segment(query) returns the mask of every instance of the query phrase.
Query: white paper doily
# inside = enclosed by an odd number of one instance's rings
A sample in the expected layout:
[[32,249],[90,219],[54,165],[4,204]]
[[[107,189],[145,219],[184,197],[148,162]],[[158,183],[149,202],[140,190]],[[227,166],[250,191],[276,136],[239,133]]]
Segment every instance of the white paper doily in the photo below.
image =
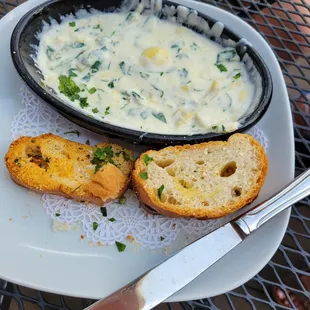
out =
[[[129,190],[125,193],[126,201],[124,206],[117,201],[113,201],[106,205],[107,216],[103,216],[100,208],[94,205],[81,203],[58,196],[47,194],[43,194],[43,206],[48,216],[62,223],[81,223],[83,229],[87,237],[93,240],[93,242],[110,245],[115,243],[115,241],[123,241],[129,236],[143,246],[154,249],[169,245],[176,240],[177,236],[182,233],[190,240],[196,239],[204,234],[210,225],[210,221],[201,221],[193,219],[171,219],[163,216],[146,214],[133,191]],[[53,133],[72,140],[85,143],[88,139],[92,145],[104,141],[112,141],[112,139],[94,134],[68,121],[40,99],[25,85],[21,90],[21,99],[24,107],[14,118],[11,128],[13,140],[25,135],[36,136],[45,133]],[[256,126],[248,132],[253,136],[267,149],[267,139],[261,129]],[[135,155],[137,155],[146,148],[121,142],[118,140],[114,140],[118,143],[128,147],[134,150]]]

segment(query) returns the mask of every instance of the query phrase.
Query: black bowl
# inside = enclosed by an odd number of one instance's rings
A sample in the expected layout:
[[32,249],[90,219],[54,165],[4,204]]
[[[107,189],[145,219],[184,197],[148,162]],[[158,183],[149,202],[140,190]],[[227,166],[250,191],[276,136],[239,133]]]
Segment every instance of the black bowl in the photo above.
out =
[[[240,58],[246,65],[251,78],[257,85],[257,93],[251,104],[249,111],[239,120],[241,125],[236,131],[228,133],[217,133],[213,132],[204,134],[186,135],[168,135],[152,133],[145,133],[140,131],[129,129],[99,121],[86,115],[81,113],[63,102],[52,89],[42,83],[42,75],[31,56],[35,54],[34,46],[38,46],[39,42],[35,35],[42,30],[42,21],[49,22],[51,18],[60,21],[60,15],[64,15],[73,13],[82,8],[86,9],[93,8],[102,11],[110,11],[117,10],[121,7],[123,0],[53,0],[41,4],[25,14],[17,24],[12,34],[11,41],[11,56],[16,69],[21,77],[33,91],[65,117],[73,122],[94,132],[124,139],[135,143],[152,145],[156,146],[199,143],[211,140],[225,140],[232,134],[238,132],[244,132],[253,126],[260,120],[267,110],[271,101],[273,85],[271,75],[265,63],[255,49],[234,32],[225,26],[221,33],[215,34],[215,31],[204,32],[211,40],[216,41],[228,46],[232,41],[236,42],[236,50]],[[218,26],[222,24],[210,17],[198,12],[198,15],[207,22],[211,30],[216,23]],[[176,3],[163,0],[163,5],[178,7]],[[165,19],[165,14],[161,11],[158,16]],[[190,27],[194,30],[201,33],[201,29]],[[183,26],[189,26],[185,20]],[[190,12],[195,13],[196,11],[190,9]],[[126,0],[127,5],[131,0]]]

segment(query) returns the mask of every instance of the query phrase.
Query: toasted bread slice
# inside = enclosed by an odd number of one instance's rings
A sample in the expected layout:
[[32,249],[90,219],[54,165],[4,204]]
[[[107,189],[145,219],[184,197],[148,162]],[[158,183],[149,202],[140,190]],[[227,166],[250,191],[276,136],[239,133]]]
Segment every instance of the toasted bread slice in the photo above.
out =
[[85,201],[93,203],[97,205],[102,205],[111,200],[121,197],[127,189],[129,185],[134,162],[132,152],[118,145],[105,143],[92,146],[71,141],[52,134],[44,134],[37,137],[32,137],[24,136],[14,141],[10,146],[5,158],[5,162],[12,179],[18,184],[38,192],[60,195],[79,201]]
[[162,214],[172,217],[190,217],[204,219],[221,217],[241,208],[253,201],[258,195],[266,176],[268,168],[267,157],[263,148],[254,138],[245,134],[234,134],[225,142],[211,142],[191,145],[168,147],[158,151],[151,150],[142,154],[136,162],[133,174],[133,185],[140,200],[150,207]]

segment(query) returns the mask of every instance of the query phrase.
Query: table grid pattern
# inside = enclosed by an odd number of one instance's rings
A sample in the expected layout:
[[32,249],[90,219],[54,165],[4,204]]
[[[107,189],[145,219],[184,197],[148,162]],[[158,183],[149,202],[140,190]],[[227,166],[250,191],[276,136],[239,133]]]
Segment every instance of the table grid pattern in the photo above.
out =
[[[309,0],[280,1],[266,0],[204,0],[204,2],[220,7],[239,16],[256,29],[270,44],[277,56],[284,75],[288,90],[293,114],[296,153],[296,176],[310,166],[310,4]],[[291,298],[291,293],[305,300],[310,300],[310,288],[305,287],[301,277],[310,277],[310,200],[307,198],[294,206],[287,231],[280,247],[269,263],[259,274],[242,286],[228,293],[208,299],[178,303],[164,304],[158,306],[155,310],[232,309],[256,309],[260,310],[275,309],[296,309]],[[74,298],[46,293],[22,287],[0,280],[0,309],[4,310],[11,309],[24,309],[28,310],[37,309],[82,309],[91,304],[92,300]],[[20,4],[24,0],[0,0],[0,18]],[[274,297],[274,288],[281,288],[290,304],[286,306],[281,305]]]

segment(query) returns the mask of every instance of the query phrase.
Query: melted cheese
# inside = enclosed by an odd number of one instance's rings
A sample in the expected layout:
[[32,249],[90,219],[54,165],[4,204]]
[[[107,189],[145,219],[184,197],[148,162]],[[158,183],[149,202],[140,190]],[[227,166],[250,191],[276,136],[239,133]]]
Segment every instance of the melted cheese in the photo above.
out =
[[[54,24],[40,34],[40,41],[36,61],[43,74],[45,83],[55,90],[64,101],[92,117],[108,123],[145,132],[189,135],[214,131],[232,131],[239,126],[238,121],[250,105],[254,92],[254,86],[250,81],[244,65],[239,59],[234,48],[225,48],[201,35],[176,23],[161,20],[154,16],[143,16],[136,12],[126,13],[99,13],[73,19],[66,19],[60,24]],[[60,76],[69,78],[78,91],[74,97],[60,86]]]

